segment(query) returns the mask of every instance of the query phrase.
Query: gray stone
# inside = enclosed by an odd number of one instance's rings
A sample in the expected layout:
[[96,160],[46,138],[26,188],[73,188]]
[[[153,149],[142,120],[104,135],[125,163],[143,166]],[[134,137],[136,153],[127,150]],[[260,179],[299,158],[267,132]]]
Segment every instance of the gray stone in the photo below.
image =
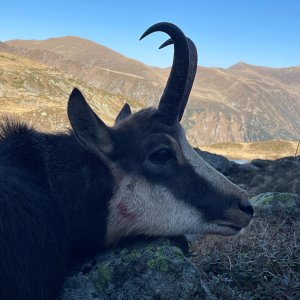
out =
[[261,209],[278,210],[292,211],[295,213],[299,212],[300,214],[300,195],[298,194],[285,193],[273,192],[268,192],[270,193],[266,193],[260,194],[251,198],[251,202],[254,207],[263,208]]
[[205,151],[203,151],[197,148],[195,148],[195,151],[209,164],[220,172],[224,174],[225,174],[233,167],[237,165],[235,162],[229,160],[225,157],[221,155],[215,154]]
[[113,249],[97,257],[94,262],[90,262],[83,265],[78,272],[66,279],[64,290],[62,297],[63,300],[96,299],[150,299],[204,299],[205,294],[198,269],[185,257],[180,249],[165,238],[159,238],[154,240],[141,242],[135,242],[122,248]]

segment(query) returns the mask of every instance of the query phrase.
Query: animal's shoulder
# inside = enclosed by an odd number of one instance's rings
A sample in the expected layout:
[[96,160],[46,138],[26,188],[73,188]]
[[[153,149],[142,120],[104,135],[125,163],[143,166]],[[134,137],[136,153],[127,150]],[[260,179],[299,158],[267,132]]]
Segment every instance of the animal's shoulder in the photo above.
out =
[[8,187],[15,190],[22,190],[22,185],[26,185],[26,191],[30,190],[30,185],[35,191],[37,186],[45,188],[46,184],[46,175],[44,166],[45,154],[45,146],[41,140],[37,131],[25,124],[14,121],[6,121],[1,123],[0,128],[0,175],[1,181],[0,185],[4,185],[2,191],[8,189]]
[[13,155],[19,153],[20,155],[28,153],[28,148],[32,148],[34,141],[33,137],[34,137],[36,131],[32,128],[27,125],[27,124],[12,120],[5,120],[0,123],[0,154],[2,161],[6,158],[9,158],[9,154]]
[[[14,295],[13,299],[37,299],[36,295],[42,295],[46,289],[55,291],[62,278],[64,248],[67,244],[67,234],[61,229],[67,227],[63,223],[63,216],[58,204],[52,196],[37,183],[33,175],[26,170],[14,167],[4,166],[0,166],[0,247],[1,251],[0,268],[3,279],[0,284],[0,299],[10,299],[6,294],[2,295],[1,292],[6,291],[9,293],[13,290]],[[54,279],[49,277],[50,272],[56,275]],[[35,289],[30,289],[33,281]],[[21,270],[20,273],[15,270]]]
[[[47,176],[46,171],[43,164],[44,156],[43,150],[40,144],[39,133],[25,124],[9,121],[1,124],[0,131],[0,229],[11,228],[8,230],[14,230],[20,234],[28,229],[28,235],[33,227],[36,227],[35,232],[43,231],[45,232],[49,230],[51,224],[55,224],[55,214],[59,214],[59,208],[56,200],[52,195],[48,187]],[[39,238],[41,236],[35,235]]]

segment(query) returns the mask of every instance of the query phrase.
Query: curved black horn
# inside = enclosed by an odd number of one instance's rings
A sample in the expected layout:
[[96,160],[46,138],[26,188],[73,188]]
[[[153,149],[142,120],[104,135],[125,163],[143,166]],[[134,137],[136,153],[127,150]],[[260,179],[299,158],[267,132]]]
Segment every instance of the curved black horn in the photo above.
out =
[[[197,70],[197,63],[198,59],[197,54],[197,49],[195,45],[192,40],[187,37],[187,39],[189,47],[189,58],[190,56],[189,65],[189,70],[187,79],[184,93],[182,98],[180,110],[178,118],[180,122],[181,121],[187,102],[191,91],[196,74]],[[169,39],[158,48],[161,49],[174,43],[172,39]]]
[[188,42],[184,34],[178,27],[173,24],[165,22],[161,22],[154,25],[149,28],[145,32],[141,37],[140,40],[150,34],[154,32],[161,31],[167,33],[171,38],[174,44],[174,54],[173,63],[170,75],[162,96],[160,100],[158,108],[165,116],[168,124],[173,124],[178,118],[179,113],[181,108],[181,101],[183,96],[185,92],[186,81],[189,73],[189,49]]

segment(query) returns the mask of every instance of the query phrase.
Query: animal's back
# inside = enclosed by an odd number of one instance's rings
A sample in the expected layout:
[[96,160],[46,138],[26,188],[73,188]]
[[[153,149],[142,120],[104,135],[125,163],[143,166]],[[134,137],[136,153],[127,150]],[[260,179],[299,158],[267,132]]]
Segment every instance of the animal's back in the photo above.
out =
[[[61,275],[64,267],[60,262],[64,253],[59,240],[64,238],[60,229],[63,219],[55,199],[48,193],[47,182],[43,169],[42,157],[39,144],[34,143],[37,133],[23,125],[12,123],[8,123],[2,126],[0,141],[0,258],[0,299],[45,299],[52,298],[57,291],[55,289],[62,279]],[[50,274],[56,274],[55,278]]]

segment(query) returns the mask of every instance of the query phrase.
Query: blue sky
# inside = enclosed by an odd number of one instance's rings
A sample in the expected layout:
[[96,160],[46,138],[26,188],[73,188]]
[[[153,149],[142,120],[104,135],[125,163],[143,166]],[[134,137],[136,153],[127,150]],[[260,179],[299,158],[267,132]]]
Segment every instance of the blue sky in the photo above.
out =
[[60,36],[73,35],[87,38],[110,48],[124,55],[138,60],[150,65],[165,67],[170,65],[172,60],[172,49],[157,50],[158,46],[167,39],[163,33],[154,34],[139,43],[138,38],[150,25],[162,21],[168,21],[177,24],[197,45],[199,56],[199,64],[205,66],[227,67],[237,62],[242,61],[252,64],[275,67],[300,66],[300,0],[251,0],[223,0],[198,0],[172,1],[166,0],[154,1],[132,0],[118,1],[114,0],[106,1],[96,0],[69,1],[1,0],[0,25],[0,40],[21,39],[43,39]]

